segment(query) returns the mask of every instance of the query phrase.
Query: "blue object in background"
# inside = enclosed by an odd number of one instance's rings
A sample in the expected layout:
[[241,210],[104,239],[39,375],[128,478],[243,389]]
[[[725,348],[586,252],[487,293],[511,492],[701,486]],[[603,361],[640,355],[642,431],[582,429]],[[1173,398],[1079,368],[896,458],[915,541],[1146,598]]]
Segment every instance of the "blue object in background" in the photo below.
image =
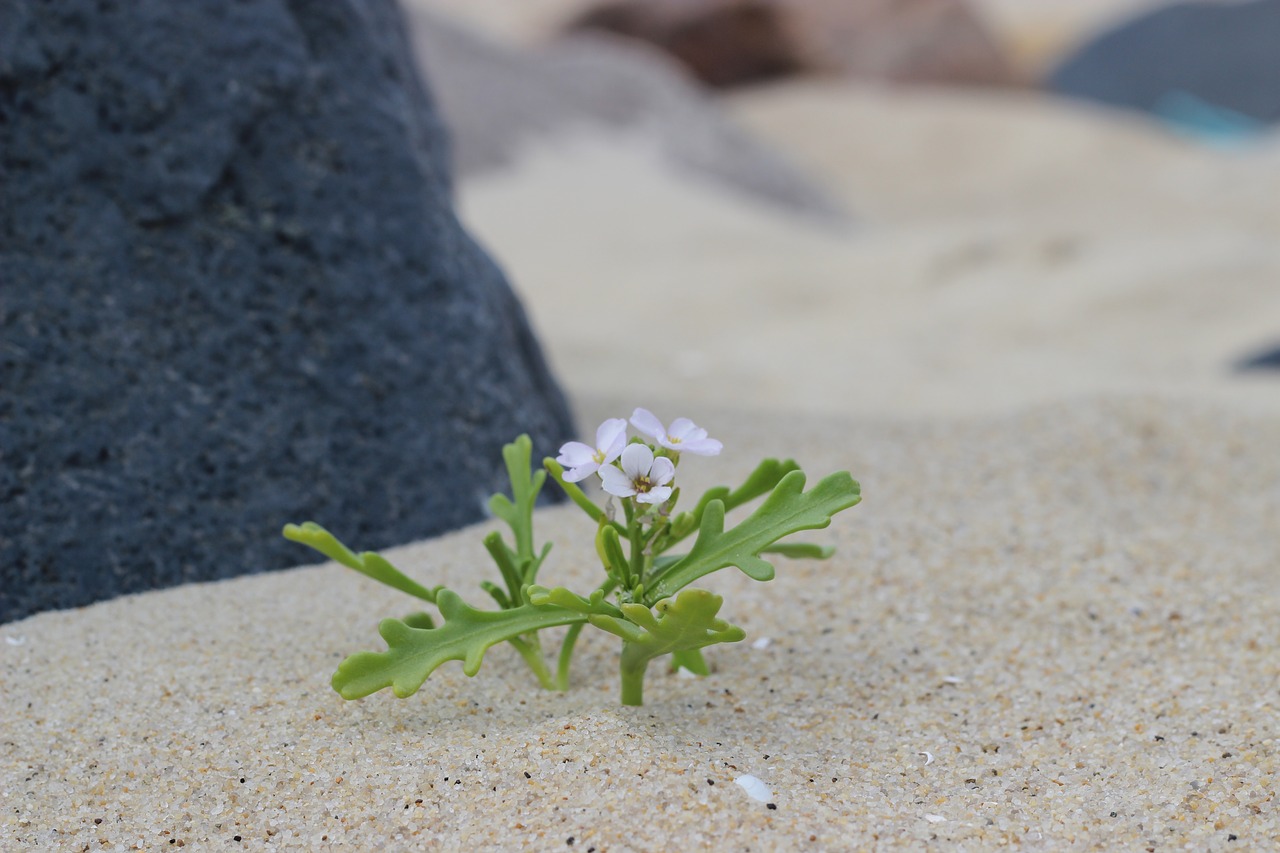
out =
[[1209,103],[1191,94],[1181,91],[1173,91],[1167,93],[1156,102],[1153,112],[1175,130],[1203,141],[1225,146],[1233,146],[1250,141],[1268,130],[1267,124],[1229,109]]
[[1146,112],[1185,132],[1218,142],[1238,142],[1280,122],[1280,0],[1251,0],[1247,2],[1188,3],[1170,6],[1137,17],[1095,37],[1063,62],[1046,80],[1046,88],[1059,94]]

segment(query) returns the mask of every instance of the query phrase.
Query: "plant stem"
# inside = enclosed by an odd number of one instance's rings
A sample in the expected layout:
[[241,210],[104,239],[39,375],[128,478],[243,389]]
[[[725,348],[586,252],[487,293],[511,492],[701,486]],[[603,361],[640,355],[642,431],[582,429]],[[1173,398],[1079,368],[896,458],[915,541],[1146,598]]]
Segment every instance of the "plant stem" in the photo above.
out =
[[620,657],[621,701],[623,705],[634,706],[643,706],[643,689],[645,673],[650,659],[638,645],[624,642]]
[[569,677],[570,665],[575,643],[582,629],[586,623],[577,623],[570,627],[563,641],[559,655],[555,688],[561,692],[569,690]]
[[642,525],[637,521],[633,521],[629,524],[630,546],[630,573],[629,586],[624,592],[629,593],[635,585],[642,582],[645,574],[645,560],[643,552],[644,547]]
[[509,641],[518,651],[543,688],[549,690],[557,689],[556,684],[546,663],[542,658],[540,645],[535,634],[530,641],[519,638],[511,638]]

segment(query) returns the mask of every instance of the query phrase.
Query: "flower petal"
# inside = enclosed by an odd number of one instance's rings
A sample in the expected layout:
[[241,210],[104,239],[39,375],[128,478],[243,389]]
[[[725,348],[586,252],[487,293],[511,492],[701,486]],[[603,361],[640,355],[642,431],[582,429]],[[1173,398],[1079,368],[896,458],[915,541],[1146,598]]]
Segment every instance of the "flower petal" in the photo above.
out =
[[704,429],[701,436],[694,436],[693,433],[699,430],[694,422],[687,418],[682,417],[673,421],[670,427],[667,431],[667,436],[674,441],[679,443],[692,438],[701,437],[705,437],[706,433]]
[[631,423],[638,430],[649,437],[660,440],[667,434],[665,428],[659,419],[651,412],[642,408],[636,408],[631,418]]
[[562,478],[567,482],[575,483],[584,479],[600,468],[599,464],[593,461],[578,467],[566,470]]
[[673,492],[672,488],[667,486],[660,486],[652,488],[646,493],[639,494],[636,498],[637,503],[655,504],[659,504],[667,500]]
[[666,457],[658,457],[654,459],[648,475],[650,480],[654,487],[663,486],[668,483],[673,479],[675,472],[675,467],[672,461]]
[[628,497],[637,494],[633,480],[616,467],[612,465],[608,465],[599,469],[603,489],[608,493],[620,497]]
[[695,455],[706,456],[712,456],[719,455],[723,448],[722,443],[718,440],[707,438],[701,438],[701,439],[680,444],[678,447],[681,452]]
[[619,456],[626,445],[626,420],[621,418],[608,419],[600,425],[597,431],[597,451],[604,453],[603,462],[607,463],[611,462]]
[[622,471],[628,479],[633,481],[640,477],[648,475],[654,463],[653,453],[647,445],[636,443],[626,445],[620,456]]
[[595,461],[595,449],[581,442],[571,441],[563,445],[560,449],[560,455],[556,458],[556,462],[568,468],[576,468]]

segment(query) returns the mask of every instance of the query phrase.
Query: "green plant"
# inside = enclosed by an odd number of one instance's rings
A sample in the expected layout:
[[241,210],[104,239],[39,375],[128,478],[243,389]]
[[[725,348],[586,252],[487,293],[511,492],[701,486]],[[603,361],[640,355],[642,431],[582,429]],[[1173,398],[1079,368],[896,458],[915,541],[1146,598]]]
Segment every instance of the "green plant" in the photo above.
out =
[[[773,579],[775,569],[761,554],[826,559],[833,550],[810,543],[780,542],[796,532],[827,527],[833,515],[860,502],[860,487],[847,472],[832,473],[804,492],[805,475],[792,460],[765,459],[738,488],[716,487],[705,493],[690,511],[673,514],[680,495],[674,481],[681,454],[717,455],[722,446],[690,421],[680,418],[668,428],[646,410],[637,409],[630,422],[653,441],[626,437],[627,421],[613,418],[600,426],[595,447],[573,441],[563,446],[557,459],[544,458],[542,470],[532,471],[532,443],[525,435],[502,449],[512,488],[511,496],[495,495],[488,506],[511,530],[512,542],[495,530],[482,541],[501,574],[502,583],[481,582],[498,609],[476,609],[450,589],[418,585],[375,552],[355,554],[318,524],[286,525],[284,535],[374,579],[436,606],[441,623],[424,611],[381,621],[379,631],[389,648],[382,652],[359,652],[342,661],[331,684],[343,698],[356,699],[388,687],[400,698],[414,694],[436,668],[451,660],[461,661],[468,677],[478,673],[486,650],[505,641],[514,647],[544,688],[566,690],[575,642],[587,624],[620,637],[621,702],[642,705],[644,676],[651,660],[671,654],[672,664],[702,675],[708,671],[702,648],[743,639],[746,632],[720,618],[721,596],[688,586],[702,577],[733,565],[758,582]],[[595,525],[595,544],[605,579],[587,596],[535,582],[551,546],[534,547],[533,508],[548,473]],[[569,626],[551,666],[539,632],[555,626]],[[609,497],[602,508],[576,484],[595,473]],[[763,496],[764,500],[742,521],[726,530],[725,513]],[[668,552],[692,536],[692,544],[682,555]],[[618,519],[614,499],[623,511]]]

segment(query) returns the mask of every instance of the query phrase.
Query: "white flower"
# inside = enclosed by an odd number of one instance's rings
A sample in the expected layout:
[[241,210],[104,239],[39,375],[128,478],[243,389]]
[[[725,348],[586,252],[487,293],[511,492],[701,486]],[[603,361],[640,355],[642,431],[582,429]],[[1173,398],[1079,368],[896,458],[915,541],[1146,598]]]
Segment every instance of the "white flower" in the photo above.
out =
[[563,444],[556,462],[565,467],[564,480],[568,482],[577,482],[618,458],[626,445],[626,420],[619,418],[605,420],[597,429],[595,449],[582,442],[573,441]]
[[655,458],[652,451],[647,445],[636,443],[628,445],[622,452],[620,460],[621,468],[610,465],[600,468],[599,472],[605,492],[620,497],[635,497],[638,503],[659,504],[668,499],[674,489],[667,485],[674,477],[675,469],[674,463],[666,457]]
[[721,442],[707,437],[707,431],[698,427],[688,418],[677,418],[667,429],[655,415],[643,408],[637,408],[631,418],[631,423],[641,432],[653,438],[661,446],[677,452],[706,456],[719,455],[723,446]]

